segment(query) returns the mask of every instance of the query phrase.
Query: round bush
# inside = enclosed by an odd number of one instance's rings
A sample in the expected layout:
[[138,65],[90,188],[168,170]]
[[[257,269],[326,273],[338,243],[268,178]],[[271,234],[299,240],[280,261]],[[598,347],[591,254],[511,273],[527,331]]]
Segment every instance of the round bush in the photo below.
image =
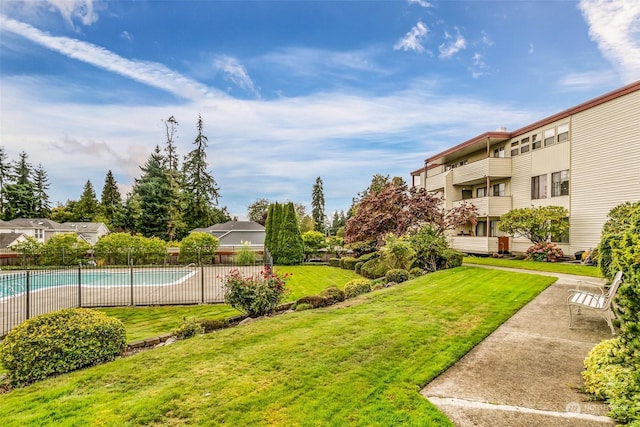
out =
[[340,267],[340,259],[338,258],[330,258],[328,261],[329,266],[336,267]]
[[355,265],[358,261],[356,258],[352,257],[345,257],[340,260],[340,264],[341,268],[349,270],[353,270],[355,269]]
[[389,270],[386,274],[385,277],[388,282],[393,282],[400,283],[404,282],[408,280],[410,276],[408,271],[403,269],[391,269],[393,270]]
[[323,296],[315,295],[307,296],[301,298],[297,300],[296,305],[297,306],[304,304],[310,305],[313,308],[325,307],[327,305],[327,300]]
[[387,263],[381,258],[374,258],[364,263],[361,268],[361,273],[364,277],[372,279],[380,278],[385,276],[386,272],[390,269]]
[[185,339],[193,337],[200,334],[203,334],[205,330],[200,321],[193,319],[183,319],[183,320],[179,327],[173,332],[177,339]]
[[585,391],[599,399],[604,399],[611,397],[610,388],[615,382],[619,381],[618,377],[626,372],[622,365],[624,357],[622,346],[619,337],[605,340],[596,345],[589,353],[584,362],[585,370],[581,373],[585,382]]
[[216,319],[200,319],[199,322],[203,329],[205,334],[219,329],[223,329],[229,327],[229,323],[227,319],[222,320]]
[[427,273],[425,271],[419,267],[414,267],[409,270],[410,277],[415,278],[419,277]]
[[77,308],[48,313],[29,319],[12,330],[5,338],[0,349],[0,363],[7,369],[10,382],[15,386],[21,386],[44,378],[112,360],[122,353],[126,346],[126,331],[122,322],[99,311]]
[[345,300],[345,296],[344,291],[335,286],[331,286],[322,291],[320,295],[324,297],[328,305],[332,305]]
[[365,293],[371,292],[371,281],[366,279],[354,279],[346,283],[344,291],[345,295],[345,299],[349,299]]
[[364,266],[364,262],[361,261],[357,261],[354,268],[354,272],[357,274],[361,274],[361,269],[363,264]]
[[377,252],[373,252],[365,254],[364,254],[360,256],[357,260],[363,263],[379,257],[381,255]]

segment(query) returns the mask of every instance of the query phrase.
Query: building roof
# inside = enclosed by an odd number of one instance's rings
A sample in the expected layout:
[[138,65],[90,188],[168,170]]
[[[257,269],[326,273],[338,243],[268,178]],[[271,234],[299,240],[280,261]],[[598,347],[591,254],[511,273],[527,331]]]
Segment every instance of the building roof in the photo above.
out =
[[107,227],[103,222],[66,222],[61,225],[71,227],[79,233],[95,233],[99,231],[100,227]]
[[220,240],[220,246],[240,246],[246,242],[250,242],[252,246],[263,246],[266,232],[264,226],[256,222],[250,221],[231,221],[214,225],[207,228],[197,228],[191,232],[205,232],[215,236]]
[[16,233],[12,232],[10,233],[0,233],[0,248],[4,249],[7,248],[18,239],[25,234],[21,233]]
[[491,141],[496,142],[513,138],[526,133],[530,131],[594,107],[636,91],[640,90],[640,80],[565,110],[523,127],[512,132],[504,132],[500,131],[492,132],[487,132],[425,159],[427,165],[437,162],[446,162],[448,156],[455,153],[455,157],[475,151]]
[[28,218],[26,219],[20,218],[9,220],[8,223],[13,224],[14,228],[16,227],[21,228],[33,228],[54,230],[61,231],[75,232],[74,228],[59,223],[45,218]]

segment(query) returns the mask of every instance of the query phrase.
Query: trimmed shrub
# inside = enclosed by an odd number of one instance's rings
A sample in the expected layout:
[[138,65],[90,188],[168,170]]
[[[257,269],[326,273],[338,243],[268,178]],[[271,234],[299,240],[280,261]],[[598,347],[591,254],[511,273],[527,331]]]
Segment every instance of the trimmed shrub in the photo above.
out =
[[414,267],[410,269],[409,272],[411,278],[416,278],[426,274],[426,271],[422,269],[419,267]]
[[464,254],[455,250],[451,249],[446,249],[443,254],[443,264],[442,268],[455,268],[461,266],[463,262]]
[[406,281],[409,280],[409,273],[407,270],[401,269],[392,269],[388,271],[387,272],[385,276],[385,277],[388,282],[394,282],[401,283]]
[[200,319],[199,322],[203,329],[204,333],[208,333],[212,332],[216,330],[223,329],[229,327],[229,323],[228,320],[206,319]]
[[328,262],[329,266],[336,267],[338,267],[339,268],[341,263],[340,262],[340,258],[330,258]]
[[357,274],[361,274],[361,269],[363,264],[364,266],[364,262],[361,261],[357,261],[354,268],[354,272]]
[[200,321],[193,319],[188,319],[184,318],[183,320],[176,330],[173,332],[177,339],[181,340],[193,337],[200,334],[203,334],[205,331]]
[[350,270],[354,270],[355,268],[355,264],[358,262],[356,258],[352,257],[342,257],[340,261],[340,267],[344,269]]
[[364,254],[357,258],[358,261],[363,262],[363,263],[379,257],[381,255],[377,252],[369,252],[371,253]]
[[273,312],[283,299],[287,291],[285,286],[288,275],[280,276],[276,273],[264,271],[259,275],[243,277],[239,270],[233,270],[225,279],[225,302],[234,308],[252,317],[261,316]]
[[256,263],[256,257],[254,253],[251,249],[248,244],[245,243],[240,250],[236,252],[234,258],[234,262],[238,265],[252,265]]
[[331,286],[323,290],[323,291],[319,294],[325,298],[327,305],[332,305],[345,300],[345,294],[342,290],[335,286]]
[[296,305],[297,306],[304,304],[310,305],[313,309],[314,308],[324,307],[328,305],[325,297],[318,295],[313,295],[309,296],[305,296],[297,300]]
[[386,262],[381,258],[374,258],[364,263],[361,268],[361,274],[365,277],[370,279],[374,279],[384,277],[386,273],[390,268]]
[[295,308],[295,311],[302,311],[309,310],[313,308],[310,304],[302,303],[304,304],[297,304]]
[[371,281],[366,279],[354,279],[346,283],[344,291],[345,295],[345,299],[349,299],[365,293],[371,292]]
[[8,378],[13,386],[22,386],[52,376],[112,360],[121,354],[126,346],[126,331],[122,322],[99,311],[78,308],[58,311],[41,315],[28,320],[17,326],[6,336],[0,348],[0,362],[8,371]]
[[378,283],[372,286],[372,291],[381,290],[379,289],[383,289],[386,287],[382,284]]

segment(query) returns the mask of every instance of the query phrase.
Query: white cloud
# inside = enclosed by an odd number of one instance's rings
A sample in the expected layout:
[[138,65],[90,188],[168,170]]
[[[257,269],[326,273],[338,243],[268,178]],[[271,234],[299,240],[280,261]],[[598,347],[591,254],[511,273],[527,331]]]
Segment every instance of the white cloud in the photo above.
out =
[[560,80],[559,84],[568,90],[582,90],[598,88],[610,86],[615,86],[617,83],[617,77],[614,72],[607,70],[599,70],[597,71],[593,71],[578,73],[571,73]]
[[466,48],[466,40],[460,33],[458,29],[456,29],[457,35],[454,37],[449,34],[445,31],[445,37],[448,41],[440,45],[439,48],[440,53],[439,58],[451,58],[461,50]]
[[475,52],[472,58],[472,62],[471,73],[473,78],[476,79],[484,75],[489,66],[486,63],[482,54],[478,52]]
[[121,32],[120,37],[124,40],[128,41],[132,41],[133,39],[133,35],[127,31],[125,30],[126,31],[122,31],[122,34]]
[[49,6],[60,13],[70,27],[74,27],[74,20],[79,19],[83,25],[88,26],[93,24],[98,20],[98,16],[94,9],[94,4],[93,0],[47,0]]
[[432,7],[432,4],[424,0],[408,0],[408,3],[411,4],[417,4],[422,7],[424,8],[428,8]]
[[204,85],[168,68],[161,64],[147,61],[129,60],[101,47],[72,38],[52,36],[30,25],[0,15],[0,23],[3,31],[10,31],[44,47],[62,54],[66,56],[121,75],[144,84],[161,89],[181,98],[196,99],[208,96],[222,95],[218,92],[211,90]]
[[217,69],[222,71],[226,74],[226,78],[242,89],[247,91],[260,98],[260,96],[246,68],[235,58],[224,55],[220,55],[214,61],[214,65]]
[[640,2],[636,0],[581,0],[579,6],[588,25],[591,38],[597,43],[600,50],[603,54],[618,70],[623,80],[628,83],[640,79]]
[[394,45],[394,50],[405,50],[403,51],[413,50],[419,52],[423,52],[424,48],[421,43],[424,38],[428,32],[428,28],[426,25],[419,21],[407,34]]
[[528,54],[530,55],[534,53],[534,45],[533,43],[529,43],[529,45]]
[[483,44],[490,47],[494,45],[494,43],[493,41],[484,30],[482,33],[481,39]]

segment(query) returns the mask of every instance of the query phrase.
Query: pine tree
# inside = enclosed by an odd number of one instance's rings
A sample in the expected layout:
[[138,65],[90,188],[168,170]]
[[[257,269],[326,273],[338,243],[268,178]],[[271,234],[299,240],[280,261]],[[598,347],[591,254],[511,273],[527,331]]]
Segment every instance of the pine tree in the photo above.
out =
[[194,142],[196,147],[189,153],[185,157],[183,164],[183,171],[184,181],[183,185],[185,205],[185,215],[184,220],[188,229],[202,227],[206,227],[216,223],[215,221],[225,217],[225,211],[217,209],[219,194],[217,184],[214,178],[207,168],[206,151],[208,139],[203,132],[203,123],[202,118],[199,114],[197,125],[198,134]]
[[264,243],[265,249],[267,249],[273,257],[274,246],[274,242],[273,238],[274,234],[274,222],[275,208],[275,204],[270,204],[268,207],[267,216],[265,224],[265,239]]
[[172,191],[168,175],[164,166],[164,158],[158,145],[145,164],[141,169],[143,173],[141,177],[135,182],[132,197],[137,196],[139,203],[141,214],[141,218],[135,222],[135,231],[140,233],[146,237],[157,237],[164,240],[168,240],[168,231],[169,211],[172,195]]
[[47,191],[49,189],[50,185],[47,174],[42,165],[40,163],[34,172],[34,183],[38,200],[37,203],[37,216],[43,218],[48,218],[51,213],[51,208],[49,198]]
[[101,195],[100,205],[102,214],[110,227],[111,229],[114,225],[114,220],[118,214],[122,212],[123,206],[122,197],[117,185],[116,181],[111,170],[108,170],[105,179]]
[[314,230],[324,233],[325,229],[325,200],[323,190],[323,183],[321,177],[318,176],[313,187],[312,194],[312,216],[314,224]]
[[182,176],[179,170],[179,161],[175,144],[178,122],[172,115],[165,121],[166,139],[164,161],[164,167],[168,176],[169,183],[171,190],[171,196],[168,208],[167,234],[169,241],[181,239],[186,233],[186,225],[183,219],[183,215],[181,207],[181,184]]
[[3,190],[5,185],[10,179],[11,164],[8,159],[4,146],[0,146],[0,217],[4,217],[4,211],[5,199]]
[[28,155],[24,151],[19,154],[19,160],[13,163],[12,167],[13,171],[11,175],[11,183],[4,185],[2,190],[4,195],[5,201],[4,220],[10,220],[16,218],[32,218],[37,217],[38,207],[38,202],[37,189],[35,185],[31,180],[33,168],[28,161]]
[[304,257],[304,246],[296,216],[294,204],[290,201],[282,210],[283,215],[278,232],[278,246],[277,257],[274,255],[274,262],[279,265],[292,265],[301,263]]
[[92,184],[89,179],[85,184],[80,198],[74,207],[74,217],[79,221],[90,222],[94,220],[98,213],[99,204]]

